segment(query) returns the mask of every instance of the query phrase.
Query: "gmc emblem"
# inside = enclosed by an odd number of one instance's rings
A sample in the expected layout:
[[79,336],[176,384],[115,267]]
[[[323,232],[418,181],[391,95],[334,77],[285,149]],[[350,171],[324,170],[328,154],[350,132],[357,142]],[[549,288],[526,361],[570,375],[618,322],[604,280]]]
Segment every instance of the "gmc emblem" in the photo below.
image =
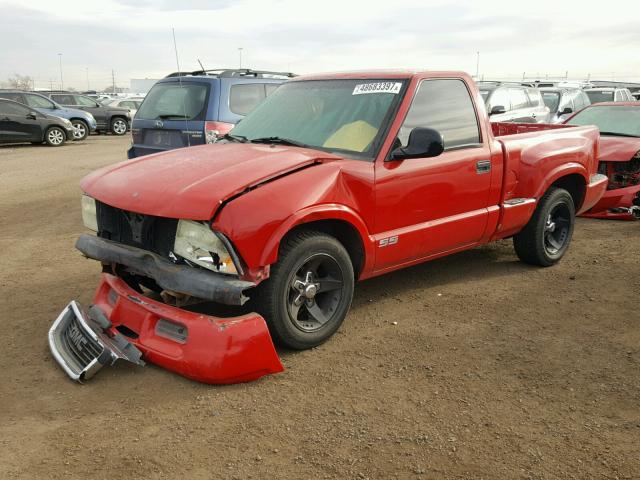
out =
[[72,324],[68,330],[68,338],[79,351],[82,351],[87,342],[82,333],[79,329],[76,324]]

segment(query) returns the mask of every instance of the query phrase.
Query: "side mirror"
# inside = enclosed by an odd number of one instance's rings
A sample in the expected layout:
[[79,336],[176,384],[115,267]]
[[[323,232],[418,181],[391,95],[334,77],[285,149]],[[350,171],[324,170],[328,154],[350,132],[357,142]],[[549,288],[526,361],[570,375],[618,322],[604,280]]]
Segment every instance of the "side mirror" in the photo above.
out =
[[565,115],[573,113],[573,109],[570,107],[565,107],[560,113],[560,115]]
[[27,119],[30,119],[35,120],[37,117],[35,113],[33,112],[29,112],[26,116]]
[[496,105],[494,106],[493,106],[489,114],[489,115],[502,114],[506,113],[506,109],[504,106],[500,105]]
[[437,130],[429,128],[416,127],[410,133],[407,146],[397,148],[391,152],[391,160],[398,160],[416,158],[424,158],[435,157],[441,154],[444,150],[444,140],[441,134]]

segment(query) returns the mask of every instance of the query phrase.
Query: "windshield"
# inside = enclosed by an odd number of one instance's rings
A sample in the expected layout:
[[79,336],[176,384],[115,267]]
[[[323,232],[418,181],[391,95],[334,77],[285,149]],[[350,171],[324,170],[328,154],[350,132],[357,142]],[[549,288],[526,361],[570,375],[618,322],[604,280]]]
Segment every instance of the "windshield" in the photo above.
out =
[[182,82],[182,85],[178,82],[172,83],[159,83],[153,86],[141,106],[136,115],[136,119],[158,120],[156,119],[169,120],[203,120],[206,109],[207,96],[209,89],[209,85],[204,83]]
[[557,92],[541,92],[544,103],[549,109],[553,113],[557,112],[560,100],[560,94]]
[[51,109],[55,109],[56,107],[53,102],[46,98],[42,97],[38,95],[25,95],[26,102],[30,107],[39,108]]
[[588,96],[592,104],[594,103],[607,102],[614,101],[614,91],[595,91],[597,90],[591,91],[587,90],[585,92]]
[[231,135],[240,138],[245,138],[249,141],[259,140],[264,141],[275,138],[311,147],[354,154],[358,157],[373,158],[376,153],[378,141],[382,136],[386,120],[399,100],[403,81],[399,80],[379,80],[333,80],[297,81],[283,84],[244,119],[231,131]]
[[640,107],[626,106],[593,106],[583,110],[570,119],[567,123],[573,125],[597,125],[603,135],[640,136]]

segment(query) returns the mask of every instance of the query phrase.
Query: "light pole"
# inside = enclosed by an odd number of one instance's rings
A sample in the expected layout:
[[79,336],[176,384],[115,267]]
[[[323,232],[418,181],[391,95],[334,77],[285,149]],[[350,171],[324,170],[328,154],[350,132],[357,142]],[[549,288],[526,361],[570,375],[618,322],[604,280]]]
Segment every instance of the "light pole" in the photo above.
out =
[[58,53],[59,59],[60,77],[61,86],[61,90],[64,90],[63,78],[62,63],[62,53]]
[[477,51],[477,55],[476,72],[476,79],[479,79],[479,69],[480,57],[480,53],[481,52]]
[[90,90],[89,77],[89,70],[87,66],[86,69],[86,76],[87,84],[87,88],[88,92]]
[[242,69],[242,52],[243,48],[241,47],[238,48],[239,54],[239,68]]

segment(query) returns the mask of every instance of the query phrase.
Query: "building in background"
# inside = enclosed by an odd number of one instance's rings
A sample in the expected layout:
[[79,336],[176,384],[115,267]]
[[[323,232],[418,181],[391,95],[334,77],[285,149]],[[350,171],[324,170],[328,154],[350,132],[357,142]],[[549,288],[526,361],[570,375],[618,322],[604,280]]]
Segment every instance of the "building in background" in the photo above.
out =
[[146,94],[151,88],[159,79],[151,79],[145,78],[147,79],[130,79],[130,87],[129,91],[135,93],[142,93]]

